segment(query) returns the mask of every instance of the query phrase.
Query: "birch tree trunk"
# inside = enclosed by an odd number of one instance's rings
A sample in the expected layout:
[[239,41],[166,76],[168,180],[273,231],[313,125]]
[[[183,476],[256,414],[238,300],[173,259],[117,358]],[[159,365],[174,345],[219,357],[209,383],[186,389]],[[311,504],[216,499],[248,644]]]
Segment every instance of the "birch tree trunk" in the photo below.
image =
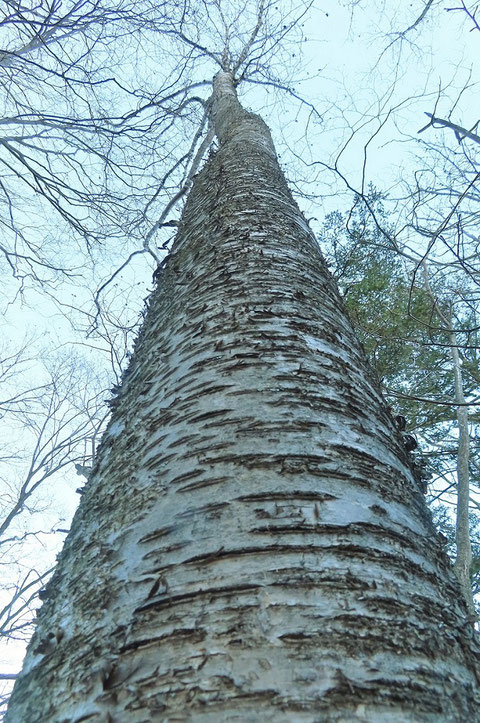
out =
[[6,717],[9,723],[104,721],[431,721],[478,720],[476,701],[479,651],[458,586],[402,447],[311,232],[293,200],[277,162],[269,131],[261,119],[239,106],[230,74],[220,73],[215,80],[210,114],[221,147],[195,179],[173,248],[164,268],[108,429],[39,616],[38,626]]

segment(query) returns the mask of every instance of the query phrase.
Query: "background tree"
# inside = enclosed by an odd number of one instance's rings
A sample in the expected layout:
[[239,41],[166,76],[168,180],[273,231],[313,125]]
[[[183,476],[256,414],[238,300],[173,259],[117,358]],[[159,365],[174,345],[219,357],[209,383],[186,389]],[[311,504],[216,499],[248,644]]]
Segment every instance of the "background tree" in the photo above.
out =
[[[464,413],[465,399],[474,400],[478,395],[477,349],[472,336],[474,317],[471,306],[457,304],[454,324],[447,316],[452,310],[446,303],[452,298],[451,279],[456,273],[441,277],[442,283],[434,294],[427,267],[422,269],[422,275],[415,276],[416,265],[410,259],[400,256],[391,243],[392,230],[388,226],[381,196],[371,188],[366,203],[358,196],[351,212],[345,216],[337,212],[330,215],[325,224],[322,239],[333,268],[333,272],[344,291],[347,307],[392,407],[408,420],[409,431],[418,434],[422,449],[421,460],[426,479],[431,476],[431,498],[450,500],[457,487],[458,470],[465,470],[466,497],[457,508],[465,515],[474,515],[474,499],[469,503],[468,487],[471,479],[474,495],[478,489],[478,477],[469,461],[470,439],[467,420],[457,420],[456,403],[460,402],[460,414]],[[464,518],[457,534],[459,538],[457,561],[465,559],[466,577],[461,579],[464,585],[469,584],[468,574],[471,565],[467,527]]]
[[[477,419],[478,385],[477,339],[478,295],[478,241],[475,231],[478,212],[478,150],[475,117],[470,117],[472,105],[468,98],[476,86],[475,64],[467,68],[460,55],[456,68],[434,67],[434,72],[425,75],[425,88],[420,97],[424,107],[419,106],[418,97],[407,93],[401,97],[402,69],[405,63],[423,57],[426,61],[431,48],[425,47],[426,28],[437,32],[444,14],[451,24],[451,35],[460,49],[467,43],[466,29],[476,29],[474,7],[464,2],[454,7],[444,2],[424,2],[421,7],[409,6],[404,18],[385,4],[377,8],[381,16],[377,34],[384,37],[385,45],[376,62],[383,71],[396,67],[389,91],[378,98],[376,115],[361,116],[331,163],[313,162],[334,171],[342,182],[364,205],[377,232],[377,239],[370,233],[368,242],[373,255],[380,239],[382,248],[398,254],[408,290],[406,325],[415,326],[417,315],[415,299],[423,286],[427,296],[423,321],[430,337],[417,348],[427,363],[426,343],[449,351],[436,369],[451,385],[446,398],[433,389],[420,393],[422,379],[411,376],[412,387],[400,389],[398,377],[390,391],[397,395],[412,396],[432,402],[438,409],[449,396],[457,400],[456,422],[449,421],[452,437],[443,459],[455,460],[456,470],[445,477],[445,488],[451,492],[457,489],[456,479],[464,479],[459,485],[461,504],[457,507],[458,535],[464,542],[458,549],[457,563],[463,557],[465,583],[469,565],[468,506],[476,507],[476,497],[464,492],[468,476],[475,483],[477,464],[470,459],[472,446],[468,444],[468,427]],[[369,160],[382,141],[392,149],[391,132],[393,124],[402,143],[411,147],[411,173],[400,167],[398,177],[391,180],[391,190],[382,200],[389,222],[379,212],[368,191]],[[363,134],[367,136],[361,154],[361,173],[356,176],[344,169],[347,150]],[[418,122],[414,135],[405,122],[405,112],[414,106],[427,114],[429,123]],[[424,362],[404,352],[397,343],[398,359],[406,358],[421,370]],[[444,449],[446,425],[440,424],[435,427],[439,444]],[[393,300],[398,294],[393,283],[389,289]],[[353,8],[358,23],[361,3]],[[431,377],[435,367],[429,366],[426,374]],[[375,131],[366,134],[366,129],[373,126]],[[455,27],[454,18],[463,21]],[[479,43],[474,34],[472,44]]]
[[[40,363],[34,343],[30,341],[12,354],[12,349],[0,360],[0,410],[3,432],[0,465],[0,563],[2,571],[2,586],[0,596],[0,648],[2,656],[15,662],[17,643],[29,641],[32,633],[35,611],[38,606],[38,595],[51,571],[52,560],[42,552],[49,547],[58,550],[66,532],[64,516],[72,514],[65,488],[81,491],[81,477],[65,478],[66,469],[76,463],[81,467],[91,465],[96,441],[106,415],[99,380],[95,380],[94,373],[72,356],[61,355],[46,357]],[[10,680],[15,677],[15,669],[9,666],[7,670],[1,666],[0,680]],[[30,387],[32,367],[37,380],[36,387]],[[5,689],[5,697],[10,687],[7,682]]]

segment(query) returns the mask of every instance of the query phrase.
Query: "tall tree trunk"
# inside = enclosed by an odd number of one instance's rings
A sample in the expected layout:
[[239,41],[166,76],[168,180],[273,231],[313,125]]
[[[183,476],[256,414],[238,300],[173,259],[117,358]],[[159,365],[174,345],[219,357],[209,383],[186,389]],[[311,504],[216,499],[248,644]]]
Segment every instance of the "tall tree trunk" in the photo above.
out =
[[239,106],[230,74],[221,73],[215,80],[210,114],[221,146],[197,177],[185,207],[177,238],[165,265],[115,409],[39,617],[39,624],[9,708],[8,723],[179,720],[212,721],[407,721],[474,720],[478,648],[456,582],[391,419],[372,378],[314,238],[292,198],[278,164],[269,132],[262,119]]

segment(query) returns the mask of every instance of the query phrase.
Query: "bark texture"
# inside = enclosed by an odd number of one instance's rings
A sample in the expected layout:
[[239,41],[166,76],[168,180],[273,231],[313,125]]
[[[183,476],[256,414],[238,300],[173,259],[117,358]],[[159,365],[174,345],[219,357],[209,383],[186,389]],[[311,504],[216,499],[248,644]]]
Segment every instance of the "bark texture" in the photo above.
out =
[[391,419],[373,380],[316,242],[290,194],[263,120],[239,107],[230,77],[224,73],[216,79],[211,112],[221,145],[197,177],[186,204],[178,236],[164,268],[114,412],[39,617],[39,624],[9,708],[8,723],[107,721],[434,721],[479,720],[476,704],[478,646],[465,620],[465,605]]

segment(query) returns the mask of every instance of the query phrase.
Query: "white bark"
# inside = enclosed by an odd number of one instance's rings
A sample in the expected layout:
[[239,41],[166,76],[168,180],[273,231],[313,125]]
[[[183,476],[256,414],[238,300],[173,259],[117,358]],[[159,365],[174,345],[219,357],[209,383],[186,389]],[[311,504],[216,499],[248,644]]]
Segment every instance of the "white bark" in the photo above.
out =
[[429,281],[428,267],[425,261],[422,263],[426,288],[431,298],[438,316],[448,333],[450,344],[450,353],[454,377],[454,389],[458,430],[457,473],[456,543],[457,551],[455,562],[455,571],[470,614],[475,618],[476,614],[471,585],[470,571],[472,560],[472,553],[470,537],[469,507],[470,501],[470,475],[469,468],[470,446],[469,415],[463,390],[463,382],[460,356],[458,350],[458,342],[452,320],[443,312],[436,299]]
[[115,411],[51,584],[22,675],[16,686],[6,721],[233,721],[406,721],[475,720],[478,650],[456,582],[379,391],[370,379],[366,363],[315,241],[288,190],[263,120],[239,107],[229,75],[217,76],[212,102],[212,117],[221,146],[194,182],[174,246],[163,271]]
[[457,498],[456,539],[457,553],[455,563],[455,569],[471,615],[476,613],[472,595],[470,571],[472,560],[472,554],[470,538],[469,512],[470,494],[470,476],[469,469],[470,439],[468,413],[468,408],[464,397],[460,356],[458,352],[458,344],[455,332],[450,331],[451,353],[455,384],[455,400],[458,405],[456,411],[458,430],[457,477]]

